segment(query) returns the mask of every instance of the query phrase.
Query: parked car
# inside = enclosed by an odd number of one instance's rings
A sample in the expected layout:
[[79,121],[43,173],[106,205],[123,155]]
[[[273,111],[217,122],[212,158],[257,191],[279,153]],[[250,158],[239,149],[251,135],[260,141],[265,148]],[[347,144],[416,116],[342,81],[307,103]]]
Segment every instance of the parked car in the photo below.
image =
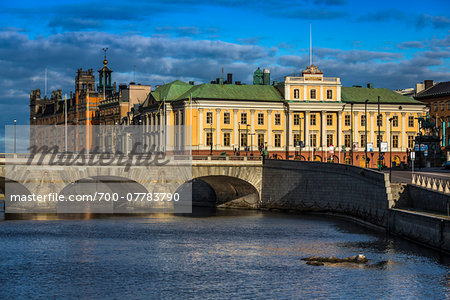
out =
[[448,161],[444,163],[443,166],[444,169],[450,169],[450,161]]

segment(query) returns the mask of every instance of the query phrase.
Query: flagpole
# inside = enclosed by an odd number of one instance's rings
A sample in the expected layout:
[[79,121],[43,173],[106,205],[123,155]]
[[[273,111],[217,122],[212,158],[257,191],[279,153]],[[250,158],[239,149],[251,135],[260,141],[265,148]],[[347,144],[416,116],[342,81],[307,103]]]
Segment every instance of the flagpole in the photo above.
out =
[[89,89],[87,92],[87,115],[86,119],[87,123],[86,128],[86,154],[88,153],[89,149]]
[[65,123],[65,151],[67,154],[68,149],[66,148],[68,148],[67,141],[67,94],[65,94],[64,101],[64,107]]

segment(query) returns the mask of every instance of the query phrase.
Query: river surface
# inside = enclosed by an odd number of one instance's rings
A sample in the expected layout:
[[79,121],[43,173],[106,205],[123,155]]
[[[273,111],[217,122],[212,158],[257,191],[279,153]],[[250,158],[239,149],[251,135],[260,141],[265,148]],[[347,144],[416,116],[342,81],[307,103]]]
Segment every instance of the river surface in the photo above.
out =
[[[81,215],[66,217],[47,215],[0,215],[0,299],[22,298],[143,299],[199,299],[250,298],[254,299],[341,298],[398,298],[444,299],[450,296],[450,258],[397,238],[393,238],[347,221],[326,216],[296,215],[249,211],[218,211],[190,216],[156,215],[140,216],[105,216]],[[352,266],[309,266],[299,259],[309,256],[329,256],[346,257],[361,253],[366,255],[374,267]]]

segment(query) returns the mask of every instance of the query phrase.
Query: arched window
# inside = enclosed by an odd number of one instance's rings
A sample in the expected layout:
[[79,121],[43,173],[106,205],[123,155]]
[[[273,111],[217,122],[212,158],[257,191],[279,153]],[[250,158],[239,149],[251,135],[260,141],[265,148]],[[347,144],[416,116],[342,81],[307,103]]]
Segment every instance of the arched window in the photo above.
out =
[[333,97],[333,91],[331,90],[327,90],[327,99],[332,99]]
[[299,93],[299,89],[294,89],[294,99],[299,99],[300,98]]
[[310,92],[310,98],[312,99],[316,99],[316,90],[314,89],[313,88]]

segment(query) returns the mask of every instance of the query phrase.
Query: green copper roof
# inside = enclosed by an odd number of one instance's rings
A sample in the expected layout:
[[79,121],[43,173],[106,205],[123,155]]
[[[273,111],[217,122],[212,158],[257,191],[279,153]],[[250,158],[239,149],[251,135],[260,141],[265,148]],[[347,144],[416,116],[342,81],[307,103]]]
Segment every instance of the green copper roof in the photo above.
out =
[[187,91],[193,87],[190,84],[177,80],[170,83],[160,86],[154,91],[150,93],[157,102],[162,101],[166,98],[166,101],[172,101],[179,97],[179,96]]
[[364,103],[367,98],[370,103],[377,103],[378,99],[378,96],[380,96],[380,103],[389,104],[423,104],[423,103],[412,98],[401,95],[391,90],[384,88],[374,88],[352,87],[342,87],[341,94],[342,103],[343,102]]
[[245,85],[223,84],[225,85],[217,84],[203,84],[194,86],[176,99],[179,100],[188,99],[191,94],[193,99],[215,99],[238,100],[248,100],[271,101],[282,101],[283,99],[280,93],[276,89],[275,87],[267,85]]

